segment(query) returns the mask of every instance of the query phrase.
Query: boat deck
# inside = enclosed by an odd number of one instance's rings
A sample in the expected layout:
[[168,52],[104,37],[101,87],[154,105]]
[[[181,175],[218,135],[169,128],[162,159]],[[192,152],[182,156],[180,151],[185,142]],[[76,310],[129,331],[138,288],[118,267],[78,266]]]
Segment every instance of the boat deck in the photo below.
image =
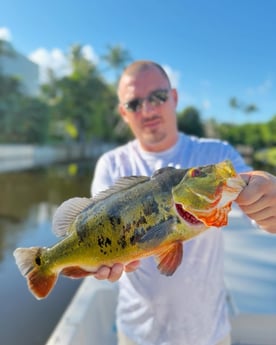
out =
[[[97,281],[92,278],[86,278],[82,284],[71,302],[53,333],[49,339],[46,345],[116,345],[116,329],[114,321],[115,317],[114,311],[116,306],[117,290],[116,285],[101,281]],[[232,331],[232,345],[276,345],[276,315],[248,314],[240,314],[231,317]]]

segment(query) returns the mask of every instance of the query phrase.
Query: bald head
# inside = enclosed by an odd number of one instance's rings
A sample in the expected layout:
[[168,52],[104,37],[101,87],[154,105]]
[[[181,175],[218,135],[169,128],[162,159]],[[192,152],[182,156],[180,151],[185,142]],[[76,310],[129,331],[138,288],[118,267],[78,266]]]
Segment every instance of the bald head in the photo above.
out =
[[134,77],[141,73],[142,73],[153,70],[158,70],[159,73],[165,78],[168,83],[168,85],[171,89],[171,84],[168,76],[164,69],[163,70],[162,66],[152,61],[148,60],[139,60],[134,62],[127,66],[123,72],[119,81],[118,88],[119,90],[121,85],[122,81],[125,77]]

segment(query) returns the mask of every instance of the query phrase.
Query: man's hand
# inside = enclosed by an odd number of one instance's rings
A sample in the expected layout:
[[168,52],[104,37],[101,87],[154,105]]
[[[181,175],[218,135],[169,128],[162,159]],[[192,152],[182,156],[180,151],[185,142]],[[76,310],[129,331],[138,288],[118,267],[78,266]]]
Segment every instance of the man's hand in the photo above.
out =
[[123,264],[119,264],[119,263],[113,265],[112,268],[105,266],[101,266],[98,270],[93,276],[97,279],[100,280],[104,280],[106,279],[110,281],[110,282],[114,282],[118,280],[121,276],[123,272],[123,271],[128,272],[132,272],[137,269],[140,263],[140,261],[136,260],[124,266]]
[[253,171],[246,173],[241,173],[240,175],[244,180],[247,184],[239,195],[236,201],[242,210],[262,228],[267,231],[271,233],[276,233],[276,177],[266,172],[262,171]]

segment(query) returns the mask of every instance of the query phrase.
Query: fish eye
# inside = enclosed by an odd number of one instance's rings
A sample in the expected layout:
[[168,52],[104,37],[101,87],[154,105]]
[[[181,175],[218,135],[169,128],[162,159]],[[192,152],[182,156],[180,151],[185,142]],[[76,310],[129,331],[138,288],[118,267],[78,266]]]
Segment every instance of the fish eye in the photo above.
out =
[[203,177],[207,175],[201,170],[197,168],[193,168],[195,169],[192,169],[191,173],[191,177]]
[[41,265],[41,260],[39,256],[38,255],[35,259],[36,264],[39,266]]

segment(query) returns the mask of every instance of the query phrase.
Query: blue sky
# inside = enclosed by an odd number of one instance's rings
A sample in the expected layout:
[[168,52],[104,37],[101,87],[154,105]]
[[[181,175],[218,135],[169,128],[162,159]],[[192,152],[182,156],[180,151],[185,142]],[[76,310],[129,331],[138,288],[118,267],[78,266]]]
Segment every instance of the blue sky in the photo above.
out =
[[[30,0],[2,0],[0,16],[0,37],[9,40],[18,51],[30,57],[42,66],[51,65],[60,73],[66,73],[65,59],[64,55],[72,44],[78,43],[85,46],[87,56],[101,65],[101,56],[107,52],[107,46],[119,44],[130,52],[133,59],[152,59],[166,67],[179,91],[179,110],[191,104],[199,109],[203,119],[214,118],[218,121],[247,122],[266,122],[276,114],[276,0],[118,0],[49,0],[41,2]],[[241,111],[234,111],[229,105],[230,97],[235,97],[245,104],[255,103],[260,111],[247,115]]]

